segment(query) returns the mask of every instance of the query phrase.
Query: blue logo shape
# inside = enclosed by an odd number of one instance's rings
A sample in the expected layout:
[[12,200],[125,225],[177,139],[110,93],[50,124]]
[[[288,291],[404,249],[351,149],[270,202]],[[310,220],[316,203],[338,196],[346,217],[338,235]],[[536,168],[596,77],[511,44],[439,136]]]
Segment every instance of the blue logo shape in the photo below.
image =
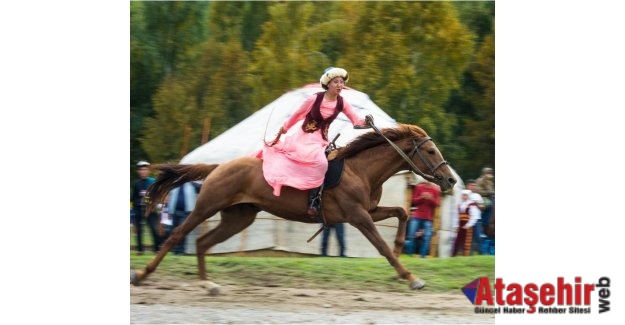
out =
[[473,281],[465,286],[461,290],[469,300],[472,304],[475,304],[475,300],[476,294],[478,288],[478,284],[480,280],[480,278],[478,278]]

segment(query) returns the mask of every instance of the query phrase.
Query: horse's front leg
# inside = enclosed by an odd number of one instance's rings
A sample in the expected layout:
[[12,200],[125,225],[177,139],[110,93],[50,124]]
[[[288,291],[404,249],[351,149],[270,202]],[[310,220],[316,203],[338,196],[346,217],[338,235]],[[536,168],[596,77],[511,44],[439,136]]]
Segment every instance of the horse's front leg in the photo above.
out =
[[379,233],[376,228],[372,218],[363,208],[351,213],[350,224],[359,229],[364,236],[374,245],[381,255],[385,257],[391,266],[393,266],[400,277],[409,281],[409,285],[411,289],[420,289],[425,286],[425,282],[417,278],[413,275],[400,263],[398,258],[393,253]]
[[396,235],[394,243],[394,247],[393,254],[397,257],[399,257],[403,249],[405,243],[406,231],[408,217],[406,212],[404,208],[398,207],[378,207],[370,212],[371,217],[374,223],[383,220],[393,217],[396,217],[398,220],[398,226]]

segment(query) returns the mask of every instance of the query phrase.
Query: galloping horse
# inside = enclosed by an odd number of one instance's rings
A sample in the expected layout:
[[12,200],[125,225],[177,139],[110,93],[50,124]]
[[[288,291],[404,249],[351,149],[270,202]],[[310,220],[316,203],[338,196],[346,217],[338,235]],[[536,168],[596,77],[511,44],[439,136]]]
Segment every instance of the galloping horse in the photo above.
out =
[[[403,207],[378,207],[382,192],[382,184],[393,175],[402,170],[411,170],[438,184],[443,192],[452,188],[456,181],[447,163],[429,136],[421,128],[411,125],[400,125],[399,127],[380,130],[373,128],[380,133],[369,132],[360,136],[338,152],[336,159],[345,159],[345,165],[340,184],[336,188],[324,190],[322,209],[328,224],[347,222],[358,229],[388,261],[402,279],[408,280],[411,289],[421,289],[426,283],[413,275],[397,259],[403,249],[408,215]],[[173,188],[189,181],[204,179],[194,210],[179,227],[175,229],[154,258],[143,270],[136,270],[131,276],[131,283],[137,285],[151,273],[155,271],[160,262],[174,245],[203,221],[221,211],[221,220],[218,226],[199,238],[196,244],[200,280],[206,280],[204,255],[209,248],[228,239],[253,223],[258,212],[263,210],[285,219],[308,223],[315,223],[307,214],[307,192],[284,186],[280,197],[272,195],[273,188],[264,180],[261,160],[253,157],[243,157],[222,164],[168,165],[157,165],[153,167],[161,172],[148,192],[150,200],[147,210],[151,211],[162,198]],[[378,232],[374,223],[391,217],[399,218],[393,252]]]

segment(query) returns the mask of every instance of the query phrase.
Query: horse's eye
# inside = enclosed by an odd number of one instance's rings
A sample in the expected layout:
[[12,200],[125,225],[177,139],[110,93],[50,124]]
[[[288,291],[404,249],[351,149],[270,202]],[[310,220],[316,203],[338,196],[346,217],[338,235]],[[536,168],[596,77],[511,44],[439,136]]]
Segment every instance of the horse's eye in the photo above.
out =
[[428,151],[427,151],[430,155],[434,155],[435,154],[435,150],[433,149],[428,149]]

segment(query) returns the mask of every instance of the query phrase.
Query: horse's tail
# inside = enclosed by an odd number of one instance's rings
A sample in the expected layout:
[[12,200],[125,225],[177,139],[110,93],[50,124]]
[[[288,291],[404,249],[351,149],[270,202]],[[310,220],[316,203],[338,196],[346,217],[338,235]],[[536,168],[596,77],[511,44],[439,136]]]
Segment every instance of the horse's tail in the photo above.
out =
[[156,205],[161,201],[170,190],[183,184],[190,181],[201,180],[207,177],[219,164],[200,164],[186,165],[164,164],[158,164],[151,167],[153,169],[159,170],[160,172],[156,180],[147,190],[146,196],[150,199],[146,209],[146,216],[155,209]]

